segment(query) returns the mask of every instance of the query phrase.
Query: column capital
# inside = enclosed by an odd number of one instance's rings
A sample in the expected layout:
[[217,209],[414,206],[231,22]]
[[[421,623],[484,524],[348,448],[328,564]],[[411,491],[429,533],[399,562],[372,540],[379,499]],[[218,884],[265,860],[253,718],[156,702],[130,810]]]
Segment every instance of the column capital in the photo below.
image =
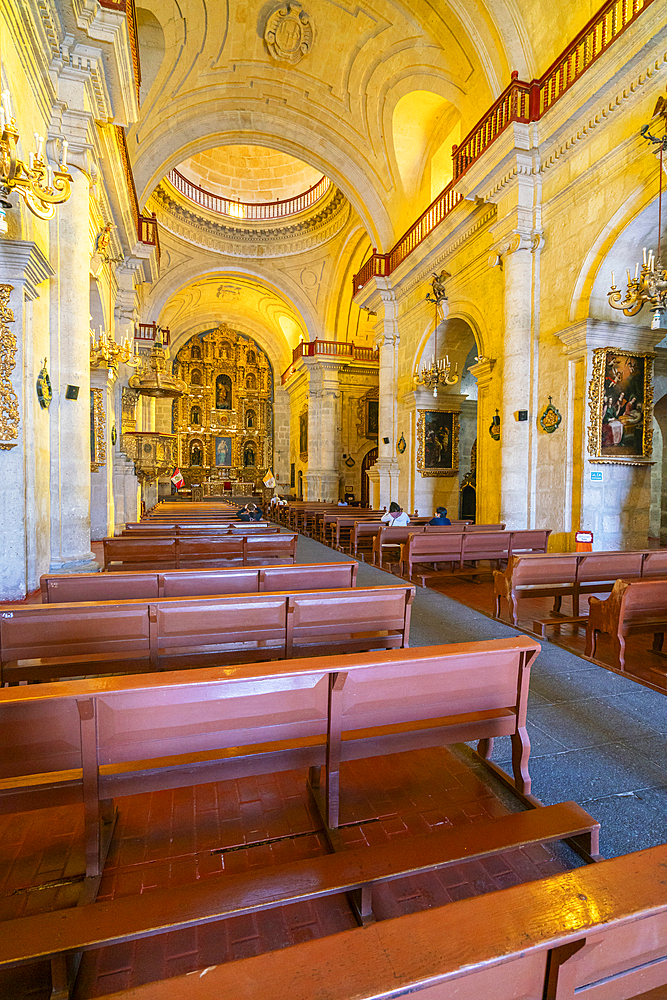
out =
[[497,242],[488,259],[488,267],[502,266],[503,258],[522,250],[527,250],[534,252],[544,246],[544,238],[542,233],[537,231],[527,232],[516,230],[513,233]]
[[496,359],[492,359],[484,356],[480,356],[476,358],[476,363],[468,368],[469,371],[476,379],[479,388],[483,389],[488,388],[492,378],[493,370],[496,364]]

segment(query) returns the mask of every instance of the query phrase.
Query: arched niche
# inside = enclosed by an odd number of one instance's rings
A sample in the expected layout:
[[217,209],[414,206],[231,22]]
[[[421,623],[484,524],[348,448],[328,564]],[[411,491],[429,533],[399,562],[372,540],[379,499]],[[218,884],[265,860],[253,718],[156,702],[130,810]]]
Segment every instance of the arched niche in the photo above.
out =
[[244,468],[256,468],[257,464],[257,452],[258,448],[256,443],[253,440],[252,442],[248,442],[244,445],[243,454],[243,464]]
[[190,443],[189,452],[189,463],[190,467],[201,467],[204,463],[204,446],[202,442],[198,440],[194,440]]
[[193,426],[200,426],[202,422],[202,415],[201,408],[197,405],[193,405],[190,411],[190,424]]

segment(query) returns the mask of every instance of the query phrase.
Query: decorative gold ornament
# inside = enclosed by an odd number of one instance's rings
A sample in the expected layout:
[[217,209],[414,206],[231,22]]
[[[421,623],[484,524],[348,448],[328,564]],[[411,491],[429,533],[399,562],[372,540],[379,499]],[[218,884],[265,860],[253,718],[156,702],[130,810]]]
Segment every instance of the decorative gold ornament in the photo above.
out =
[[55,205],[66,201],[70,198],[72,178],[66,167],[68,142],[63,138],[61,149],[61,166],[55,170],[47,163],[43,151],[45,138],[35,133],[36,152],[30,154],[28,167],[16,156],[19,134],[15,120],[12,115],[9,91],[3,91],[0,109],[0,234],[7,233],[6,210],[12,207],[7,198],[15,188],[32,213],[42,220],[49,220],[55,217]]
[[653,388],[652,369],[654,354],[607,347],[595,349],[593,353],[593,367],[589,390],[590,424],[588,435],[588,452],[593,458],[589,461],[610,464],[639,465],[649,461],[652,451]]
[[417,468],[423,477],[444,476],[450,477],[458,474],[459,458],[459,414],[452,411],[420,410],[417,428],[418,447]]
[[91,419],[91,472],[97,472],[106,462],[106,416],[104,407],[103,390],[98,388],[91,388],[90,393]]
[[134,353],[128,334],[121,345],[115,341],[113,332],[107,335],[100,326],[98,339],[96,342],[94,330],[90,329],[91,344],[90,349],[90,364],[91,368],[105,367],[110,368],[117,368],[120,362],[137,369],[144,367],[144,360],[137,352],[135,344]]
[[306,55],[310,52],[314,38],[314,29],[310,18],[299,3],[288,2],[277,7],[268,17],[264,32],[264,39],[271,56],[278,61],[285,62],[295,65]]
[[163,342],[162,329],[158,328],[147,365],[129,379],[129,385],[141,394],[157,398],[173,398],[182,396],[188,390],[185,382],[176,378],[167,371],[167,365]]
[[9,307],[9,298],[14,286],[4,284],[0,286],[0,450],[9,450],[18,444],[13,439],[18,439],[18,428],[20,419],[18,398],[11,384],[11,375],[16,365],[17,338],[10,330],[7,324],[14,322],[14,313]]
[[48,409],[52,398],[52,389],[50,380],[47,369],[47,358],[45,358],[44,363],[37,380],[36,387],[39,402],[42,409]]
[[562,417],[559,411],[552,405],[552,397],[549,395],[549,403],[540,417],[540,425],[545,432],[550,434],[556,431],[562,422]]

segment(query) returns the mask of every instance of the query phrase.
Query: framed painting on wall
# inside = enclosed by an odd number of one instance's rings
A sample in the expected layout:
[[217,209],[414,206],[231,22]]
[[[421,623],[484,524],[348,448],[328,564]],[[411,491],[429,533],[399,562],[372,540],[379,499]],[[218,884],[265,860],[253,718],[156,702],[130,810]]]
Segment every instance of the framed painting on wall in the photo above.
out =
[[621,464],[640,464],[649,460],[652,452],[653,387],[652,380],[653,353],[635,352],[608,347],[593,350],[593,368],[589,391],[590,420],[588,450],[592,461]]
[[458,473],[459,457],[458,449],[459,429],[459,414],[449,411],[420,410],[417,428],[418,445],[417,468],[423,477],[432,476],[453,476]]

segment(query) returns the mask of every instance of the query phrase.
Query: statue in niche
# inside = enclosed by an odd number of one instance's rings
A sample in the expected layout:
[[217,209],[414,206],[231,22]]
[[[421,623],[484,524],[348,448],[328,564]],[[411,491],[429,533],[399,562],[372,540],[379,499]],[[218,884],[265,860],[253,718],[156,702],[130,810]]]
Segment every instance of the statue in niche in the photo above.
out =
[[197,369],[191,372],[190,381],[192,385],[201,385],[201,374]]
[[246,365],[256,365],[256,357],[254,352],[251,350],[247,352],[246,361]]
[[201,347],[197,344],[193,344],[191,351],[191,359],[201,359]]
[[232,406],[232,387],[231,378],[227,375],[219,375],[216,380],[215,408],[219,410],[231,410]]
[[221,359],[229,360],[231,356],[231,348],[229,344],[225,342],[220,348],[219,355]]
[[201,425],[201,409],[197,406],[193,406],[191,410],[190,420],[191,425]]
[[252,429],[255,424],[255,413],[253,410],[249,410],[246,415],[246,427]]
[[203,462],[203,458],[201,449],[198,444],[193,444],[191,448],[190,463],[191,466],[202,466]]
[[249,444],[244,447],[244,467],[255,467],[256,463],[256,458],[254,446]]
[[246,378],[246,388],[250,390],[256,390],[256,380],[254,374],[249,374]]

